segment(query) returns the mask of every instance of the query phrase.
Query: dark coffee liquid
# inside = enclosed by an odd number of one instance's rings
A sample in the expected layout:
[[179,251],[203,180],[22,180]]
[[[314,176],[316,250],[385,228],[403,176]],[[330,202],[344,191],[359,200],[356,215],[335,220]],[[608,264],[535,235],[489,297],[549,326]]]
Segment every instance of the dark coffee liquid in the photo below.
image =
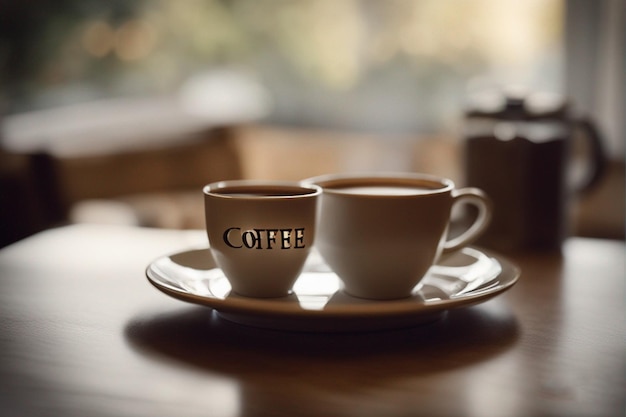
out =
[[302,196],[312,194],[316,191],[312,190],[295,187],[269,187],[230,187],[213,191],[214,194],[237,197],[279,197]]

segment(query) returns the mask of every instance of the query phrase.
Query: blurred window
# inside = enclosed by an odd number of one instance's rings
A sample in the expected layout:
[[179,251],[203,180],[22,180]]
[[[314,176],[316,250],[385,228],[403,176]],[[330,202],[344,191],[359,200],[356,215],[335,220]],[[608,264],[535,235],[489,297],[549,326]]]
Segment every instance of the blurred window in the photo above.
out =
[[43,0],[28,2],[1,2],[0,57],[2,91],[5,110],[10,113],[110,97],[174,93],[184,89],[187,81],[209,73],[229,71],[248,82],[254,81],[266,90],[273,106],[267,120],[283,124],[390,132],[439,132],[456,127],[464,98],[476,90],[515,84],[534,90],[563,92],[563,0],[389,0],[316,0],[296,1],[274,0],[103,1],[90,0]]

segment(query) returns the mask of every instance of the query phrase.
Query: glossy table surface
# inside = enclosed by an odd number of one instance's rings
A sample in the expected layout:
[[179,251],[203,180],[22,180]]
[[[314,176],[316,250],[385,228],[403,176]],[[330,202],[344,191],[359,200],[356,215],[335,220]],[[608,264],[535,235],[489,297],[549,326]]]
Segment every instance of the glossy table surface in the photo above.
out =
[[441,320],[408,329],[351,333],[307,333],[260,329],[223,321],[207,307],[188,304],[166,296],[147,283],[145,266],[161,255],[207,244],[204,232],[83,225],[49,230],[0,250],[0,416],[454,416],[617,416],[625,413],[626,377],[624,242],[573,238],[565,243],[562,254],[512,253],[506,256],[523,270],[519,281],[510,291],[484,303],[451,311]]

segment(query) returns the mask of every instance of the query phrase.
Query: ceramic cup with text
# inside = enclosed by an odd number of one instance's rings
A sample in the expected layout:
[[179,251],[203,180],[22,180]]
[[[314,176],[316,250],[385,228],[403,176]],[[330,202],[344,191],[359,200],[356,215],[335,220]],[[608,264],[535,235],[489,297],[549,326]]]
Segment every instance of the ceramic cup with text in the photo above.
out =
[[[321,186],[323,190],[317,229],[316,246],[323,258],[343,282],[344,291],[353,296],[371,299],[391,299],[408,297],[442,253],[454,251],[470,243],[479,236],[488,224],[491,214],[490,200],[481,190],[474,188],[456,188],[452,180],[429,175],[414,173],[373,174],[334,174],[311,178],[304,182]],[[452,207],[460,203],[474,204],[478,209],[478,216],[468,229],[453,239],[448,238]]]
[[211,252],[216,262],[230,282],[233,291],[240,295],[252,297],[279,297],[288,295],[301,272],[315,239],[317,207],[321,189],[314,185],[306,185],[295,182],[233,180],[213,183],[204,187],[205,215],[207,233]]

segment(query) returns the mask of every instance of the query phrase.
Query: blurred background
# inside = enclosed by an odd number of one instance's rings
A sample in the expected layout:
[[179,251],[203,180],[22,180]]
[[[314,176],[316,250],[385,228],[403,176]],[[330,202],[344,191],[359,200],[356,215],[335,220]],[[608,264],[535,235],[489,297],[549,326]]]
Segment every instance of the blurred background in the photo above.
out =
[[301,179],[322,173],[367,170],[424,171],[447,176],[464,185],[466,177],[463,164],[465,113],[478,100],[538,92],[570,101],[572,114],[592,118],[599,128],[609,163],[605,174],[595,190],[573,200],[573,234],[624,239],[624,63],[624,2],[620,0],[389,0],[262,0],[108,0],[0,0],[0,196],[1,246],[48,227],[77,221],[173,228],[204,228],[201,186],[211,181],[236,178]]

